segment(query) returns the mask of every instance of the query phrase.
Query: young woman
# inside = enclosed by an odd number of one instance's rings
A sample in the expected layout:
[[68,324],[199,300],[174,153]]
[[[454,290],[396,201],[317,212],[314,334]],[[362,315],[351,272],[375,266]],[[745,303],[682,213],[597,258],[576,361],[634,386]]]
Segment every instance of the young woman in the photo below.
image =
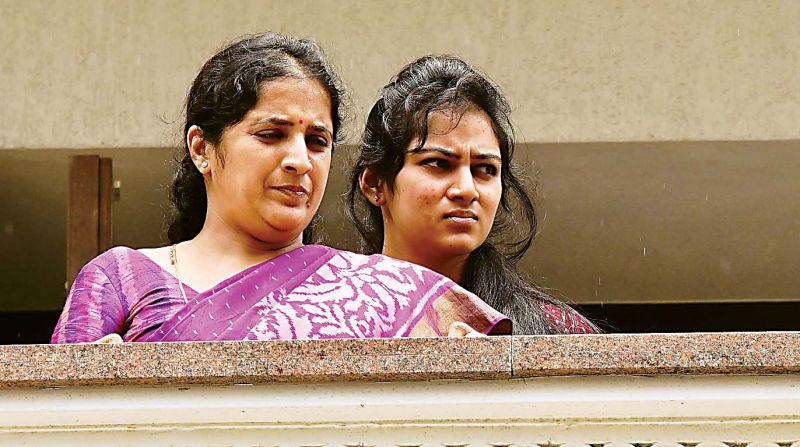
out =
[[303,245],[302,234],[310,225],[324,194],[332,153],[342,123],[342,92],[339,82],[314,42],[266,33],[246,38],[225,48],[205,63],[187,96],[184,155],[175,174],[172,194],[177,213],[168,233],[171,245],[152,249],[113,248],[88,263],[76,278],[51,342],[94,342],[115,333],[125,341],[164,341],[384,337],[435,335],[465,335],[471,331],[507,333],[510,329],[509,320],[445,277],[420,267],[381,256],[363,256],[314,245]]
[[449,277],[513,319],[516,333],[531,334],[571,333],[593,333],[598,329],[573,309],[550,296],[534,284],[525,280],[516,269],[516,264],[530,246],[536,231],[536,218],[531,200],[523,188],[513,165],[514,139],[507,101],[492,83],[462,60],[446,56],[426,56],[409,64],[385,87],[369,114],[361,145],[361,152],[351,176],[347,211],[362,237],[367,253],[379,253],[419,264]]

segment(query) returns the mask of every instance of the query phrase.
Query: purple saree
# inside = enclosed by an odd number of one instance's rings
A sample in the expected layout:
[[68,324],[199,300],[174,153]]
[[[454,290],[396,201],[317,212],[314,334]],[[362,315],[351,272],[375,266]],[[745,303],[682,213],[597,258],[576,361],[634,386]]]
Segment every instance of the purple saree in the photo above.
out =
[[76,279],[52,338],[51,343],[92,342],[109,333],[118,333],[127,341],[176,341],[365,338],[429,336],[444,336],[453,322],[462,321],[482,333],[510,333],[510,321],[476,297],[441,275],[419,266],[379,255],[365,256],[316,245],[308,245],[249,268],[200,293],[185,287],[189,304],[184,304],[176,278],[138,251],[123,247],[113,248],[87,264]]

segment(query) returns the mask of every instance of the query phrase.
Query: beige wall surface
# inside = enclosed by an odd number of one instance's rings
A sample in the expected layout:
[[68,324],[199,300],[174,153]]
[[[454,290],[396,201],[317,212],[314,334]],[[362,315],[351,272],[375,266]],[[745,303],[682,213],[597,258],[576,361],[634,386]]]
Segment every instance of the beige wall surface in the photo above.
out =
[[742,0],[672,1],[610,0],[582,1],[521,0],[513,1],[429,1],[297,0],[290,2],[267,1],[45,0],[0,0],[0,99],[0,148],[93,148],[173,146],[183,98],[197,69],[220,45],[241,34],[269,30],[315,37],[327,50],[351,90],[358,117],[372,104],[380,87],[404,64],[423,54],[445,52],[463,56],[494,78],[512,99],[523,142],[590,141],[725,140],[797,139],[800,135],[800,2],[793,0],[751,1]]

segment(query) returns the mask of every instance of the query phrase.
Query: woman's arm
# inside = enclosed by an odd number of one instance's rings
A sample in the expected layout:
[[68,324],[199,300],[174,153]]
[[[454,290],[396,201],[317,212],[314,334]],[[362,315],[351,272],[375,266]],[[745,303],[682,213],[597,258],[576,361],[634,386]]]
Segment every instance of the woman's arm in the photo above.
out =
[[77,343],[94,342],[111,333],[122,334],[123,326],[126,316],[126,311],[118,292],[103,269],[97,264],[97,260],[93,260],[80,271],[75,280],[51,339],[51,343]]

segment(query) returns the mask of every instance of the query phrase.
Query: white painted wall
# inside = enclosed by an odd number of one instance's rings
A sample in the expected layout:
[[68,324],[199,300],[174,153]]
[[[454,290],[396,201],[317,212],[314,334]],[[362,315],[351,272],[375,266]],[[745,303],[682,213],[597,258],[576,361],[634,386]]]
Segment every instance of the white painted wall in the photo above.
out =
[[489,446],[563,444],[570,446],[604,443],[618,447],[644,441],[677,447],[678,442],[702,442],[701,447],[735,441],[751,443],[753,447],[797,440],[800,434],[800,393],[795,375],[750,377],[744,376],[570,377],[483,381],[436,381],[432,382],[284,384],[250,386],[72,387],[57,389],[8,389],[0,391],[0,445],[139,446],[195,445],[388,446]]

